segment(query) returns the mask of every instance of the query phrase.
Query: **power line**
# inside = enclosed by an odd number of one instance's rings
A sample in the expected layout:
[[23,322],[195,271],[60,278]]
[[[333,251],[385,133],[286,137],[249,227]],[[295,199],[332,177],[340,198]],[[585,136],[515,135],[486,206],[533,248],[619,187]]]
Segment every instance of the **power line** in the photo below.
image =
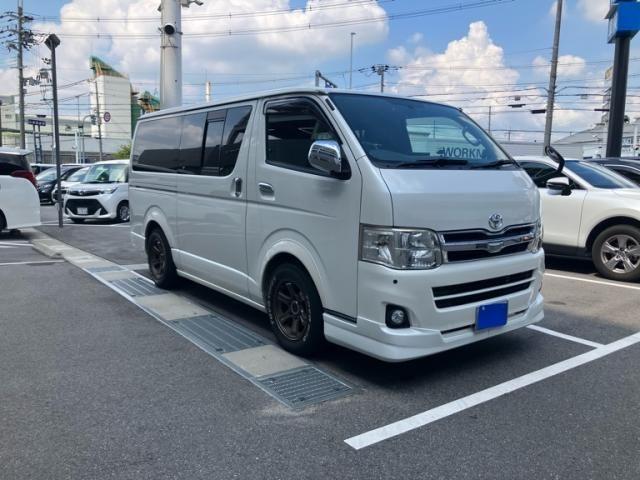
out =
[[[465,4],[460,4],[430,9],[418,10],[381,16],[329,22],[309,23],[305,25],[239,30],[230,30],[196,33],[183,33],[184,37],[208,38],[215,37],[223,37],[241,35],[255,35],[273,33],[281,33],[326,28],[357,25],[387,21],[436,15],[497,5],[514,2],[518,0],[478,0]],[[156,38],[160,36],[160,32],[151,34],[100,33],[59,33],[60,37],[74,38],[101,37],[128,39]]]

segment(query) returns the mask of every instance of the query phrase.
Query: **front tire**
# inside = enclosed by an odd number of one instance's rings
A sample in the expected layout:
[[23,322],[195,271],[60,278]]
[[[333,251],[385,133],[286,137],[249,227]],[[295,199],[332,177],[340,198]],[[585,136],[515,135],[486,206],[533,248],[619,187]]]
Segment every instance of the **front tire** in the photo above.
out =
[[640,228],[629,225],[617,225],[606,229],[597,236],[592,248],[592,256],[593,262],[598,272],[607,278],[614,280],[630,282],[640,280]]
[[320,298],[314,283],[305,270],[294,264],[283,264],[276,268],[269,280],[266,296],[267,311],[272,329],[279,343],[285,350],[298,355],[306,356],[319,352],[325,344],[323,322],[323,310]]
[[129,205],[127,201],[123,201],[118,205],[117,210],[117,220],[122,223],[128,222],[130,219],[130,212]]
[[161,230],[157,228],[151,231],[147,239],[146,247],[148,260],[149,271],[154,282],[159,288],[170,289],[174,287],[178,282],[178,277],[175,265],[172,256],[170,246],[165,236]]

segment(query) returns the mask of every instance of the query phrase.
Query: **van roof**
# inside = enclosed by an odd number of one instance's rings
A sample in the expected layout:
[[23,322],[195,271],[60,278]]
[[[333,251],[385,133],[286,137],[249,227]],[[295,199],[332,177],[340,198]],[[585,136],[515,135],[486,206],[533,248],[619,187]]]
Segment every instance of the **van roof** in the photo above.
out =
[[81,164],[84,166],[102,165],[107,164],[128,164],[130,160],[126,159],[119,159],[115,160],[109,160],[87,164]]
[[[409,97],[394,94],[374,92],[366,92],[343,89],[312,87],[289,87],[284,88],[246,94],[239,96],[231,97],[213,102],[205,102],[198,104],[169,108],[143,115],[139,120],[143,121],[149,118],[177,113],[197,110],[209,107],[219,106],[270,97],[295,94],[304,94],[327,95],[331,93],[345,93],[354,95],[371,96],[379,96],[395,98],[407,98]],[[456,108],[450,105],[424,100],[417,98],[410,98],[417,101]]]

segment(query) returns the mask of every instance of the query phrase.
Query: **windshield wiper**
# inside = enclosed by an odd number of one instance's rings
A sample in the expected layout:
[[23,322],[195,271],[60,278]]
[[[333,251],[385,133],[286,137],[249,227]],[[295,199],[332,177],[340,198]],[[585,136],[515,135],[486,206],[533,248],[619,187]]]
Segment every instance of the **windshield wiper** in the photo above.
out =
[[432,159],[424,159],[418,160],[411,162],[402,162],[391,164],[389,165],[395,168],[417,168],[427,166],[441,167],[446,166],[454,165],[463,166],[469,164],[468,160],[461,159],[445,158],[436,158]]
[[507,165],[519,165],[514,160],[508,159],[503,159],[484,164],[475,165],[469,168],[474,169],[486,169],[495,168]]

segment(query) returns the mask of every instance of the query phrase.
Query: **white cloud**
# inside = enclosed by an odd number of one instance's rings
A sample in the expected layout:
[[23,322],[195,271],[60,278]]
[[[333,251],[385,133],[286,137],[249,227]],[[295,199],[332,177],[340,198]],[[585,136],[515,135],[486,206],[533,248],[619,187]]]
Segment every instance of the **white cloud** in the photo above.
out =
[[[189,87],[189,83],[203,83],[205,70],[216,91],[216,83],[228,80],[230,74],[237,74],[246,79],[257,78],[255,74],[272,74],[276,77],[289,76],[290,72],[310,72],[308,80],[312,80],[313,70],[324,61],[339,58],[345,58],[345,70],[348,65],[350,31],[357,31],[357,47],[374,44],[384,40],[388,32],[388,23],[385,10],[376,2],[355,4],[349,7],[324,8],[322,0],[307,0],[305,7],[280,14],[252,15],[256,12],[292,9],[290,0],[234,0],[224,2],[207,0],[203,6],[192,5],[189,9],[183,9],[183,66],[185,94],[202,91],[204,87],[198,86]],[[34,23],[33,28],[39,31],[57,33],[62,41],[58,51],[60,83],[67,83],[88,77],[92,74],[88,67],[90,54],[98,55],[123,73],[128,74],[135,86],[152,91],[159,84],[160,40],[157,34],[161,16],[157,10],[159,0],[71,0],[62,7],[60,13],[63,22]],[[311,29],[255,35],[189,36],[217,32],[275,29],[280,30],[363,18],[380,18],[380,21],[353,26]],[[102,37],[73,38],[65,35],[78,33],[89,34],[102,33]],[[96,17],[130,19],[122,22],[95,21]],[[253,84],[247,87],[257,89],[272,88],[274,84]],[[133,21],[135,17],[148,17],[158,16],[158,21]],[[154,38],[123,38],[122,35],[134,35],[151,34]],[[18,90],[0,84],[0,92]],[[87,18],[86,22],[70,21],[79,18]],[[245,14],[230,17],[228,12]]]
[[609,8],[609,0],[578,0],[578,7],[585,17],[589,20],[595,22],[602,22]]
[[557,12],[557,8],[558,4],[557,0],[552,3],[552,4],[549,11],[549,16],[555,19]]
[[423,34],[419,32],[416,32],[412,34],[408,41],[408,42],[412,44],[416,44],[420,43],[424,39],[424,35]]
[[[563,55],[558,58],[558,68],[557,72],[559,77],[574,77],[583,74],[586,68],[586,62],[582,57],[571,55]],[[535,67],[536,74],[549,77],[550,72],[550,61],[541,56],[536,56],[531,64]]]

